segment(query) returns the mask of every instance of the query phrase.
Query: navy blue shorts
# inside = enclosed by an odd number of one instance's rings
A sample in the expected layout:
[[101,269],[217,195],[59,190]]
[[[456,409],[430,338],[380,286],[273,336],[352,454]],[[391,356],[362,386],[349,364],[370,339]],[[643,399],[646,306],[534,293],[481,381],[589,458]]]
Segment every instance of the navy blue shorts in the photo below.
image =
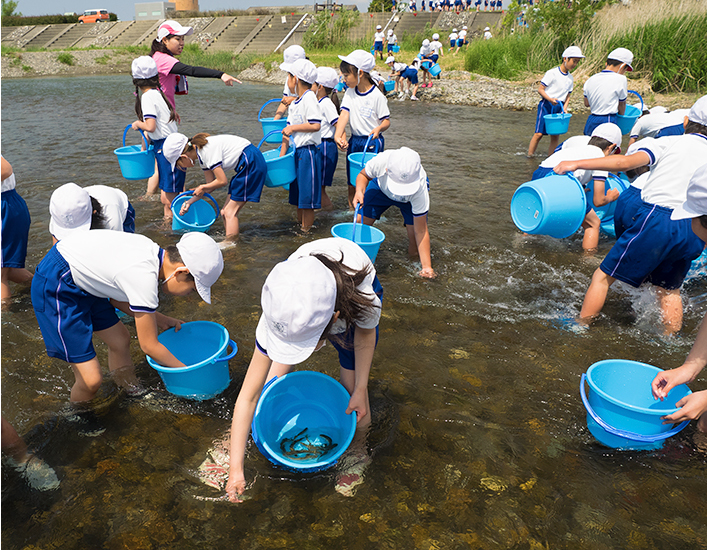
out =
[[127,209],[126,216],[123,222],[123,231],[129,233],[135,233],[135,210],[131,203],[128,200],[128,205]]
[[382,41],[380,42],[374,42],[374,50],[382,52],[383,50],[383,43]]
[[2,244],[2,259],[1,264],[2,268],[24,268],[27,252],[29,230],[31,222],[30,214],[25,200],[13,189],[1,193],[1,208],[2,224],[1,228]]
[[553,169],[554,168],[544,167],[538,167],[534,172],[531,177],[531,181],[543,178],[550,174],[554,174]]
[[316,209],[321,208],[321,177],[322,179],[321,156],[320,151],[316,145],[309,145],[295,150],[295,160],[296,180],[290,185],[289,194],[289,204],[296,206],[300,209]]
[[166,193],[181,193],[184,189],[186,173],[175,166],[173,171],[171,165],[164,156],[162,149],[165,139],[153,141],[158,168],[159,182],[159,188]]
[[92,343],[93,332],[108,329],[119,322],[115,309],[106,298],[98,298],[82,290],[75,284],[68,264],[54,245],[36,268],[31,287],[31,299],[48,355],[72,363],[86,362],[96,356]]
[[585,124],[584,131],[584,135],[590,136],[595,128],[600,125],[604,123],[610,122],[615,124],[617,120],[617,114],[602,115],[598,115],[590,114]]
[[413,68],[409,67],[400,74],[401,78],[409,80],[412,85],[418,84],[418,71]]
[[684,125],[681,123],[661,129],[656,135],[655,137],[658,138],[666,136],[679,135],[684,135]]
[[433,54],[429,56],[429,58],[432,62],[433,63],[437,63],[438,59],[439,59],[439,55],[437,54]]
[[319,147],[321,153],[322,165],[322,186],[332,186],[333,178],[338,162],[338,148],[333,138],[323,138]]
[[[352,153],[364,151],[365,146],[368,136],[352,135],[349,141],[347,152],[346,172],[347,176],[347,182],[350,186],[350,166],[348,160],[348,156]],[[371,139],[368,147],[368,151],[376,152],[383,152],[385,145],[385,141],[383,135],[380,133],[378,139]]]
[[641,190],[633,186],[629,186],[619,197],[616,202],[616,206],[614,212],[614,218],[615,235],[618,239],[634,221],[639,208],[645,204],[641,198]]
[[[340,366],[347,370],[355,370],[354,336],[355,330],[355,326],[351,326],[347,332],[342,336],[343,342],[334,340],[330,341],[338,353]],[[383,296],[383,290],[376,274],[373,283],[373,290],[382,302]],[[376,346],[377,346],[379,335],[379,327],[376,325]]]
[[[369,182],[364,196],[363,215],[368,218],[379,220],[386,210],[392,206],[397,207],[400,211],[403,217],[405,225],[414,225],[414,217],[411,207],[411,203],[395,201],[383,193],[378,184],[377,178]],[[427,185],[429,190],[429,179]]]
[[634,287],[638,287],[645,281],[667,290],[672,290],[680,288],[691,266],[691,262],[701,254],[706,244],[692,232],[691,219],[679,220],[671,220],[672,209],[644,202],[636,209],[631,225],[626,228],[600,265],[601,270],[606,274]]
[[561,106],[562,102],[558,102],[558,105],[554,105],[550,102],[544,99],[542,99],[538,104],[537,111],[537,115],[535,129],[535,133],[539,133],[543,135],[547,135],[544,116],[548,114],[555,114],[563,112]]
[[387,52],[393,52],[393,51],[395,44],[392,44],[388,43],[387,46]]
[[231,200],[239,202],[250,202],[259,203],[263,187],[266,179],[267,169],[267,165],[264,157],[261,151],[251,143],[243,151],[240,158],[233,177],[230,181],[229,192]]

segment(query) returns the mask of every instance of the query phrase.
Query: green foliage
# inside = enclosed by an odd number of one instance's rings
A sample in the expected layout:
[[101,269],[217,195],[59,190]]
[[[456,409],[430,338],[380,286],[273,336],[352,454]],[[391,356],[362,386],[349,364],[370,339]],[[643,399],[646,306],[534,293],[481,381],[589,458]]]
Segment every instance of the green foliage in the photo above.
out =
[[400,35],[398,35],[398,43],[401,47],[401,49],[419,51],[423,40],[427,39],[431,40],[432,35],[436,32],[442,36],[443,34],[442,30],[432,28],[428,22],[422,31],[416,33],[410,32],[404,32]]
[[393,5],[392,0],[372,0],[368,7],[368,12],[380,12],[384,11],[387,12],[391,12]]
[[19,2],[15,0],[2,0],[2,16],[3,20],[1,24],[6,25],[5,20],[6,17],[19,16],[20,18],[22,14],[15,11]]
[[351,42],[348,37],[350,29],[358,25],[360,21],[358,12],[350,10],[343,10],[333,15],[329,12],[321,12],[315,15],[314,19],[310,24],[303,38],[303,46],[305,50],[316,49],[328,49],[333,47],[340,48],[347,46],[351,46]]
[[62,52],[57,55],[57,60],[61,63],[71,66],[75,64],[75,60],[74,56],[67,52]]
[[228,51],[218,51],[207,53],[202,51],[197,44],[187,44],[179,58],[181,62],[189,65],[206,67],[217,70],[223,71],[230,74],[237,73],[251,65],[253,57],[249,55],[235,55]]
[[515,79],[529,70],[528,63],[529,53],[532,47],[534,38],[530,33],[517,33],[519,34],[507,35],[498,37],[493,40],[475,40],[470,43],[465,58],[465,69],[470,71],[501,79]]

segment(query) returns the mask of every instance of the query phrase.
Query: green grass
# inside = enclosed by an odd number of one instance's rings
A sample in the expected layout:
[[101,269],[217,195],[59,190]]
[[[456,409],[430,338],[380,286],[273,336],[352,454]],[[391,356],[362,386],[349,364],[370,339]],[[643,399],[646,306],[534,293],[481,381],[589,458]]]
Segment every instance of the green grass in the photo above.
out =
[[[497,78],[512,80],[519,78],[533,68],[529,67],[529,54],[533,46],[534,36],[529,33],[498,36],[491,40],[473,40],[469,45],[465,57],[465,70]],[[558,60],[549,61],[542,66],[548,68]],[[536,55],[535,63],[543,62]]]
[[204,52],[195,44],[188,44],[184,49],[178,59],[183,63],[189,65],[209,67],[209,68],[223,71],[230,74],[238,73],[251,65],[256,60],[255,56],[249,55],[235,55],[227,51]]
[[71,66],[75,64],[75,60],[74,56],[69,53],[66,52],[62,52],[57,55],[57,60],[61,63]]

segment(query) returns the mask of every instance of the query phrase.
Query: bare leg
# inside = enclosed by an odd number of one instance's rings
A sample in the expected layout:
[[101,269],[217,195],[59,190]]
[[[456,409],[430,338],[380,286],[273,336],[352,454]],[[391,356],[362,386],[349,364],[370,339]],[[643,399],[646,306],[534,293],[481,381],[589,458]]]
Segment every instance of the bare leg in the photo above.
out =
[[419,253],[413,225],[405,225],[408,237],[409,242],[408,247],[408,253],[411,258],[415,258],[419,256]]
[[93,333],[104,342],[108,347],[108,364],[114,380],[116,384],[130,392],[139,389],[141,386],[135,374],[135,368],[132,361],[130,353],[130,335],[124,324],[120,322],[106,329]]
[[[308,231],[314,223],[314,210],[310,209],[298,209],[301,213],[301,227],[303,231]],[[297,215],[299,216],[299,211]]]
[[598,268],[594,273],[589,287],[585,295],[584,301],[580,313],[580,320],[589,322],[595,318],[601,311],[605,302],[610,286],[614,283],[616,279],[606,274]]
[[229,197],[221,211],[224,221],[225,230],[227,239],[235,239],[239,234],[239,212],[246,203],[243,201],[234,201]]
[[1,429],[1,441],[2,451],[9,454],[16,462],[21,463],[25,462],[27,459],[27,447],[23,439],[18,434],[12,425],[2,416]]
[[75,377],[75,383],[72,387],[71,392],[71,402],[76,403],[87,402],[94,398],[100,388],[102,377],[100,365],[96,357],[86,362],[71,364]]
[[332,209],[333,208],[333,204],[330,198],[326,192],[326,186],[322,185],[322,195],[321,204],[323,209],[328,210]]
[[179,193],[169,193],[162,191],[161,194],[161,201],[164,207],[164,217],[167,221],[172,219],[171,203],[178,194]]
[[679,289],[667,290],[660,287],[656,287],[658,298],[660,303],[662,318],[666,334],[673,334],[681,329],[683,317],[683,306]]
[[585,229],[582,246],[585,251],[594,251],[598,246],[601,222],[594,210],[591,210],[585,217],[582,226]]
[[559,143],[559,135],[550,135],[550,142],[548,156],[552,155],[555,149],[558,147]]
[[155,160],[155,170],[153,176],[150,177],[147,182],[146,195],[151,195],[159,193],[159,175],[157,163]]
[[355,195],[356,189],[353,185],[348,185],[348,201],[349,209],[352,210],[353,208],[353,199]]
[[538,145],[544,134],[540,133],[535,133],[531,138],[528,151],[527,156],[530,157],[534,155]]

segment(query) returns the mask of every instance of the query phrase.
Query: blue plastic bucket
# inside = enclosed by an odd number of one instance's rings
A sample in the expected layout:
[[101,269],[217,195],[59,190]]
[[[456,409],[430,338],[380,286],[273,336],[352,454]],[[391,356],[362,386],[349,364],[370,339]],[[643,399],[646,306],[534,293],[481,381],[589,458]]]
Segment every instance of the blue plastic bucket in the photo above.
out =
[[398,45],[393,45],[392,51],[394,52],[392,53],[398,53],[400,50],[400,46]]
[[356,185],[356,178],[365,165],[365,162],[374,158],[377,154],[378,144],[378,140],[375,141],[375,152],[368,151],[369,144],[372,138],[372,134],[369,135],[364,147],[364,151],[352,153],[348,155],[349,169],[350,167],[349,174],[350,184],[355,187]]
[[628,90],[628,92],[637,96],[641,103],[641,107],[639,108],[632,105],[627,105],[623,115],[617,115],[617,124],[621,130],[623,136],[630,133],[636,121],[641,115],[643,111],[644,103],[642,98],[639,93],[633,90]]
[[260,109],[258,115],[258,119],[261,124],[263,132],[267,143],[281,143],[282,139],[282,131],[287,123],[287,118],[276,119],[272,118],[261,118],[261,114],[264,108],[269,104],[275,102],[281,102],[281,99],[277,98],[267,101]]
[[[227,388],[230,383],[228,361],[237,354],[237,344],[229,338],[229,333],[221,324],[205,321],[183,323],[180,330],[169,329],[158,336],[158,340],[178,359],[187,366],[180,368],[165,367],[155,362],[151,357],[147,356],[147,363],[158,372],[167,390],[172,394],[197,400],[201,400],[213,398]],[[232,349],[231,353],[226,353],[229,345]]]
[[429,68],[429,72],[431,76],[438,76],[441,72],[441,68],[438,63],[433,63]]
[[155,153],[153,145],[148,145],[147,139],[142,131],[139,130],[145,143],[146,150],[142,150],[142,145],[125,146],[127,133],[132,126],[128,124],[124,131],[122,142],[123,146],[114,150],[115,155],[117,156],[122,175],[125,179],[132,180],[137,180],[146,179],[152,176],[155,170]]
[[563,175],[552,175],[525,183],[516,189],[511,202],[511,216],[517,228],[526,233],[547,235],[557,238],[565,238],[570,236],[578,230],[584,220],[586,207],[586,195],[582,186],[576,178],[570,174]]
[[[362,248],[374,263],[381,244],[385,239],[385,234],[377,228],[360,223],[340,223],[332,227],[331,232],[333,236],[352,240]],[[355,239],[354,236],[354,225],[355,227]]]
[[393,80],[389,80],[384,83],[385,88],[386,92],[389,92],[394,90],[395,86],[395,81]]
[[351,396],[338,381],[322,373],[309,371],[297,371],[273,379],[265,386],[257,404],[252,424],[253,439],[261,453],[275,465],[291,470],[309,472],[324,470],[334,465],[340,456],[345,452],[352,440],[356,429],[356,414],[345,414]]
[[568,132],[570,120],[572,116],[571,114],[564,112],[564,106],[560,101],[560,105],[562,112],[544,115],[545,130],[548,135],[560,135]]
[[[213,197],[206,192],[201,200],[199,200],[192,204],[187,212],[183,215],[180,214],[180,210],[183,203],[187,201],[193,195],[193,191],[187,191],[177,195],[170,205],[173,214],[172,221],[172,230],[176,232],[207,232],[219,215],[220,210],[218,205]],[[206,199],[210,200],[212,204],[209,204]]]
[[[662,369],[644,363],[626,360],[613,359],[596,362],[582,376],[580,386],[580,394],[587,412],[587,424],[592,435],[602,444],[609,447],[628,450],[643,450],[662,448],[664,440],[682,430],[690,421],[686,421],[676,426],[662,423],[661,417],[678,411],[675,404],[691,392],[685,384],[677,385],[662,402],[652,397],[651,382]],[[584,384],[585,379],[591,391],[586,393]]]
[[[289,186],[296,178],[295,162],[294,153],[295,149],[294,146],[290,146],[287,153],[283,156],[280,156],[280,148],[276,148],[263,153],[267,167],[265,186],[270,187],[276,187]],[[258,149],[268,140],[268,134],[258,143]],[[282,141],[282,137],[280,132],[280,141]]]
[[432,64],[432,62],[428,60],[424,60],[426,61],[422,61],[420,65],[423,70],[429,71],[430,67]]
[[344,92],[349,87],[342,81],[341,81],[336,85],[335,90],[338,92]]

